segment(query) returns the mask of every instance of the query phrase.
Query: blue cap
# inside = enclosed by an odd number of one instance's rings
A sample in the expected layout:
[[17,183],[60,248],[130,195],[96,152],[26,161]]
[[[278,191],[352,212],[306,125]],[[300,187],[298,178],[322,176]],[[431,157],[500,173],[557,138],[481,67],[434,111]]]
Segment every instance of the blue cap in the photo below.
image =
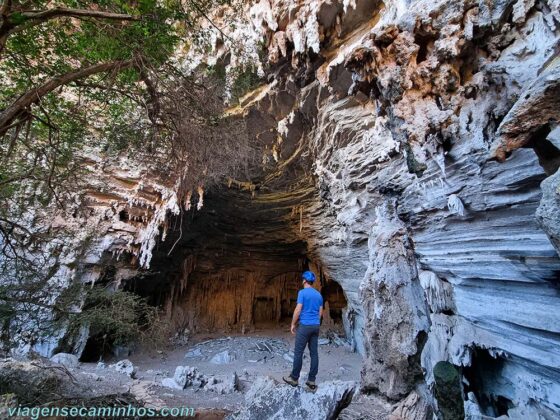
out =
[[314,282],[316,279],[316,277],[314,273],[310,271],[306,271],[302,273],[302,279],[308,282]]

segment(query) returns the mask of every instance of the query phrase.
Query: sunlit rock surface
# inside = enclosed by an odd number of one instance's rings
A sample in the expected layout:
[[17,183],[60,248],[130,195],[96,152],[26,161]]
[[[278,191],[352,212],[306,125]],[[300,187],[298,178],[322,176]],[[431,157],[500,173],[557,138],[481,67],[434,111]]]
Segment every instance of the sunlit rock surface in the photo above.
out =
[[[294,190],[310,175],[316,192],[304,200],[301,220],[293,220],[294,230],[308,244],[308,250],[325,274],[340,283],[349,302],[345,326],[357,349],[373,359],[389,357],[368,347],[372,336],[381,332],[367,323],[365,309],[383,292],[374,288],[365,300],[359,295],[359,284],[381,275],[369,258],[367,243],[376,218],[375,209],[388,198],[396,200],[397,212],[413,242],[417,267],[430,311],[431,324],[421,358],[427,384],[433,383],[432,367],[439,361],[448,361],[462,368],[466,391],[474,391],[484,414],[497,416],[524,406],[546,417],[559,410],[556,388],[559,381],[558,288],[559,259],[552,242],[557,228],[552,219],[556,206],[555,181],[547,179],[547,195],[537,222],[535,214],[541,200],[540,182],[558,169],[558,151],[552,138],[557,117],[556,75],[560,22],[557,1],[454,2],[307,2],[290,5],[288,13],[282,3],[259,2],[262,17],[258,30],[268,33],[269,59],[278,64],[265,94],[241,109],[259,129],[272,131],[271,162],[277,162],[276,178],[263,181],[259,188]],[[407,305],[398,305],[404,318],[419,302],[409,301]],[[292,180],[288,187],[275,180]],[[394,318],[396,309],[385,313]]]
[[[364,384],[391,398],[400,398],[423,382],[433,388],[433,366],[444,360],[459,368],[467,400],[466,410],[496,417],[503,414],[527,418],[554,418],[560,411],[560,336],[558,182],[560,143],[558,132],[558,59],[560,36],[560,5],[557,0],[451,1],[259,1],[247,6],[226,40],[216,33],[208,52],[185,57],[185,68],[224,62],[229,84],[235,68],[254,63],[263,83],[228,109],[229,116],[244,119],[254,145],[263,152],[262,165],[253,169],[251,179],[230,180],[229,185],[208,192],[204,207],[176,216],[183,199],[173,195],[173,185],[161,186],[148,174],[126,175],[116,168],[107,171],[106,189],[93,182],[88,197],[92,214],[106,214],[88,251],[83,279],[102,277],[108,265],[116,268],[115,280],[133,278],[140,265],[164,268],[165,277],[143,277],[146,294],[159,289],[170,313],[193,308],[188,322],[198,319],[205,328],[242,328],[256,321],[251,294],[263,279],[296,283],[301,261],[306,261],[327,281],[337,282],[344,292],[343,324],[353,347],[365,356]],[[378,242],[383,223],[395,223],[407,252],[393,255],[367,245]],[[274,302],[273,316],[280,317],[289,301],[281,287],[272,286],[261,298]],[[204,300],[225,282],[230,287],[223,313],[213,316],[220,300]],[[380,385],[389,357],[409,357],[390,365],[399,384]],[[395,205],[391,221],[380,220],[375,210],[390,200]],[[438,408],[431,397],[413,395],[406,399],[422,407]],[[246,54],[226,49],[233,42],[248,44]],[[165,226],[173,226],[165,243],[161,236]],[[126,264],[115,261],[120,252],[125,258]],[[256,45],[263,45],[265,54],[259,56]],[[226,20],[227,10],[217,14]]]

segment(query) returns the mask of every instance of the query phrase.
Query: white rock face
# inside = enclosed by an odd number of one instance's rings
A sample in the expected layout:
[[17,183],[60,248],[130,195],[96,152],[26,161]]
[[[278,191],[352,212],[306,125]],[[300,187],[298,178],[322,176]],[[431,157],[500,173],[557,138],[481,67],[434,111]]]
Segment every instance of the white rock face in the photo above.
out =
[[419,280],[421,285],[424,290],[431,312],[436,313],[440,313],[446,311],[450,311],[454,312],[456,310],[453,298],[453,287],[450,283],[442,281],[435,273],[428,271],[420,271],[419,276]]
[[127,359],[125,359],[118,362],[114,365],[115,370],[119,373],[125,374],[126,375],[132,378],[134,378],[136,371],[136,370],[133,364]]
[[[126,158],[109,160],[99,155],[99,151],[85,150],[84,155],[84,170],[90,171],[89,182],[82,194],[76,194],[73,202],[69,202],[65,212],[53,205],[28,209],[20,222],[33,231],[60,233],[40,250],[28,251],[28,258],[41,260],[45,256],[53,256],[46,262],[45,271],[52,270],[52,274],[46,282],[47,294],[41,295],[39,305],[32,311],[25,310],[12,321],[12,333],[19,347],[13,350],[14,355],[25,355],[31,350],[50,358],[66,334],[63,328],[45,339],[40,332],[41,325],[50,321],[52,314],[47,307],[54,304],[61,292],[74,282],[95,283],[103,274],[105,267],[104,261],[113,258],[116,262],[119,258],[137,261],[139,265],[124,266],[115,272],[115,283],[135,276],[141,266],[149,267],[155,240],[165,234],[165,221],[167,216],[179,213],[179,206],[188,204],[178,197],[174,185],[168,185],[159,179],[154,170]],[[74,354],[80,355],[87,340],[88,328],[82,328],[72,344]],[[0,282],[9,285],[14,282],[13,277],[1,275]],[[74,217],[69,216],[73,211]]]
[[178,366],[172,379],[183,389],[188,386],[192,386],[196,388],[203,386],[208,380],[194,367],[184,366]]
[[557,252],[560,254],[560,192],[558,188],[560,184],[560,171],[557,171],[554,175],[550,176],[541,183],[541,187],[543,192],[543,196],[537,209],[536,213],[536,217],[539,224],[548,235]]
[[429,316],[417,272],[411,243],[408,238],[405,226],[396,216],[395,202],[384,202],[377,210],[377,217],[370,238],[370,265],[360,286],[366,320],[365,328],[366,356],[362,370],[362,387],[371,390],[378,390],[392,399],[404,398],[411,390],[416,378],[422,374],[419,360],[415,357],[423,346],[429,327]]
[[300,387],[294,387],[279,384],[269,377],[258,377],[247,393],[245,406],[238,412],[228,417],[229,420],[276,419],[291,419],[302,418],[313,420],[333,419],[340,410],[349,404],[356,389],[356,384],[352,382],[333,381],[321,383],[316,392],[309,392]]
[[[264,152],[262,178],[253,180],[261,189],[282,197],[281,205],[291,209],[294,216],[286,215],[294,235],[306,242],[309,260],[327,277],[342,285],[348,304],[342,319],[351,345],[365,357],[364,379],[370,387],[397,399],[423,381],[432,385],[434,364],[444,360],[462,368],[466,393],[474,395],[466,404],[467,412],[497,417],[507,413],[528,418],[555,418],[560,412],[560,351],[559,244],[558,146],[558,45],[560,38],[559,0],[449,1],[336,1],[310,0],[299,2],[261,0],[249,5],[227,40],[214,33],[212,53],[189,58],[188,69],[226,57],[232,41],[250,45],[243,56],[232,50],[227,71],[229,82],[236,69],[251,63],[264,70],[255,46],[265,41],[270,71],[262,85],[229,113],[246,119],[249,134]],[[146,265],[167,211],[175,212],[182,201],[173,195],[173,186],[148,188],[149,177],[125,175],[126,186],[119,183],[118,168],[105,173],[118,193],[114,198],[106,188],[90,197],[108,220],[88,254],[87,262],[96,265],[105,251],[130,252]],[[252,391],[248,406],[238,417],[285,415],[294,419],[299,405],[280,407],[280,398],[308,398],[313,408],[318,401],[291,388],[273,392],[273,384],[266,382],[259,388],[273,404],[269,406]],[[327,417],[342,386],[334,385],[316,409]],[[377,210],[394,201],[394,215],[380,218]],[[139,219],[140,227],[118,219],[122,210]],[[422,408],[425,404],[411,394],[404,401]],[[55,348],[53,340],[40,344],[46,352]],[[96,280],[101,272],[91,271],[88,278]],[[76,275],[70,268],[60,279]],[[144,202],[142,190],[152,198]]]
[[[554,388],[559,381],[558,280],[557,176],[542,184],[546,195],[536,222],[535,214],[542,195],[539,183],[558,169],[550,151],[537,157],[535,151],[518,147],[532,144],[536,151],[546,139],[546,125],[558,121],[556,72],[560,24],[557,1],[511,1],[500,2],[434,1],[386,2],[383,13],[377,14],[374,6],[364,14],[365,2],[343,2],[329,20],[327,2],[309,1],[295,7],[285,19],[286,4],[273,3],[265,21],[275,20],[278,25],[266,25],[272,62],[286,55],[293,67],[289,77],[275,76],[262,95],[247,106],[247,113],[281,138],[269,160],[281,168],[313,169],[312,193],[305,196],[304,212],[293,227],[308,242],[309,254],[325,274],[341,284],[349,304],[343,321],[355,348],[367,356],[385,359],[388,355],[369,352],[371,341],[377,332],[369,321],[377,319],[380,325],[398,315],[398,308],[373,304],[381,291],[372,286],[367,299],[363,299],[358,288],[367,273],[373,285],[381,272],[372,269],[367,242],[376,220],[375,209],[388,198],[395,199],[398,218],[404,224],[415,253],[408,270],[417,270],[429,312],[429,327],[421,358],[428,384],[432,381],[431,369],[439,361],[447,361],[463,367],[466,380],[479,382],[476,392],[483,415],[499,415],[489,395],[499,395],[517,410],[535,418],[560,412]],[[321,61],[302,58],[300,51],[314,48],[314,34],[319,32]],[[280,96],[292,98],[290,108],[274,106]],[[412,329],[401,339],[408,344],[417,330]],[[408,300],[402,314],[421,303]],[[285,38],[292,41],[293,49],[283,47]],[[294,156],[306,163],[295,165]],[[554,145],[554,130],[549,141]]]
[[58,353],[51,357],[50,360],[55,363],[60,364],[70,369],[74,369],[74,368],[78,367],[79,363],[78,357],[72,354],[64,353]]

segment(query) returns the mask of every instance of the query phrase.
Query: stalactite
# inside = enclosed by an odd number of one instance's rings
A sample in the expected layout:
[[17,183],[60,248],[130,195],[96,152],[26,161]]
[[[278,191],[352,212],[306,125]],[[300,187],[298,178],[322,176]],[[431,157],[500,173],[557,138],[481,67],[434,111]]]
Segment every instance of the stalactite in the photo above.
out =
[[[299,285],[299,271],[294,271],[271,277],[268,273],[257,271],[248,271],[241,269],[226,269],[214,274],[194,272],[190,271],[174,284],[172,293],[174,297],[172,306],[181,307],[189,318],[189,328],[196,330],[228,330],[254,326],[257,323],[277,323],[287,316],[287,308],[294,309]],[[192,270],[193,262],[185,263]]]

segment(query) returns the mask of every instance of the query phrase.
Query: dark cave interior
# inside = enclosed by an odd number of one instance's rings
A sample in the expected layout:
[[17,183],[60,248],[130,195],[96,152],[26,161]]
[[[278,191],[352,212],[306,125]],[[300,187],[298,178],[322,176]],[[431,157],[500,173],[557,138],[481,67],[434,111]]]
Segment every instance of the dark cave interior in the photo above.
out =
[[[343,313],[347,303],[344,292],[337,282],[326,277],[321,271],[318,264],[307,256],[305,242],[299,238],[294,229],[294,204],[291,196],[286,200],[269,197],[259,200],[252,197],[250,193],[228,188],[224,188],[206,195],[204,206],[199,210],[192,210],[170,219],[166,240],[160,240],[154,250],[150,269],[121,283],[124,289],[147,299],[150,304],[164,309],[174,331],[203,332],[249,332],[260,329],[288,328],[296,302],[298,290],[302,287],[300,277],[302,270],[313,269],[319,277],[316,286],[322,293],[325,304],[324,324],[343,334]],[[89,337],[82,360],[96,360],[112,346],[100,337]],[[106,275],[110,281],[111,269],[108,265]]]

